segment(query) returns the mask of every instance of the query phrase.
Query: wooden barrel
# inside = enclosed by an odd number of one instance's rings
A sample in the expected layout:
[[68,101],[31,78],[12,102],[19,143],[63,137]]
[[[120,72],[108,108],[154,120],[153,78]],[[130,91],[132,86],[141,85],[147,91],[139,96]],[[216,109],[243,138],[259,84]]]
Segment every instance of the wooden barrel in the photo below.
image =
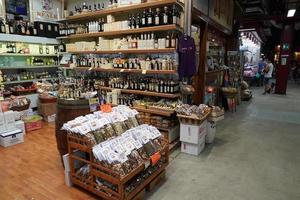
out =
[[58,99],[57,104],[57,110],[55,127],[56,131],[56,135],[57,147],[59,151],[61,156],[65,155],[68,151],[67,140],[67,132],[62,130],[61,129],[64,123],[65,123],[79,116],[84,115],[90,113],[89,103],[88,100],[68,100]]

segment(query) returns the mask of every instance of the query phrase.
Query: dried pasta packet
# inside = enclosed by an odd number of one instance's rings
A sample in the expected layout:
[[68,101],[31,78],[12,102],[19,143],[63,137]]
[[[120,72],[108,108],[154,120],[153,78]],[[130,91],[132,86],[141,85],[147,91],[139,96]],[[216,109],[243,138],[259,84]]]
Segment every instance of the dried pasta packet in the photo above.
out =
[[139,124],[139,123],[136,117],[128,117],[128,121],[130,121],[133,126],[133,127],[137,127]]
[[144,160],[148,160],[149,158],[149,157],[143,147],[139,149],[137,149],[137,151],[142,159]]
[[125,120],[124,122],[126,125],[127,129],[130,129],[135,127],[133,123],[128,119],[129,120]]
[[87,137],[91,145],[93,146],[97,144],[96,140],[93,133],[87,133],[85,136]]
[[114,123],[112,123],[112,126],[116,134],[117,135],[119,136],[120,135],[126,131],[127,129],[127,128],[124,122],[118,121]]
[[126,174],[122,167],[123,166],[119,163],[115,163],[117,164],[112,165],[112,167],[111,167],[113,171],[114,171],[120,175],[121,176],[125,176]]
[[106,124],[105,127],[105,134],[104,132],[106,139],[107,137],[107,139],[111,137],[116,136],[115,130],[114,129],[111,124]]
[[95,139],[97,143],[98,144],[104,141],[106,139],[104,137],[105,129],[102,128],[102,129],[97,130],[93,132]]

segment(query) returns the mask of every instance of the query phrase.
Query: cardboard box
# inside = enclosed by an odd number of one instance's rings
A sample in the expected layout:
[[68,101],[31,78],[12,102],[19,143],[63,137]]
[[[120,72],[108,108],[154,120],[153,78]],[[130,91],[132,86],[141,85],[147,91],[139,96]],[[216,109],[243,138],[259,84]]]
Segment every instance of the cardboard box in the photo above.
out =
[[50,116],[56,114],[56,109],[57,103],[40,103],[39,101],[38,106],[38,113],[44,117]]
[[193,155],[199,155],[203,150],[205,146],[205,141],[204,143],[205,139],[202,143],[198,144],[194,144],[183,142],[181,144],[181,152]]
[[15,123],[15,115],[13,111],[6,111],[8,112],[4,112],[4,117],[6,130],[14,130],[16,128]]
[[0,133],[5,132],[6,131],[6,127],[5,123],[4,114],[2,113],[0,113]]
[[71,178],[71,172],[65,171],[65,183],[68,187],[72,187],[73,186]]
[[207,120],[205,120],[201,125],[197,125],[185,124],[181,123],[180,126],[180,141],[188,143],[196,144],[200,144],[201,142],[201,138],[203,138],[203,134],[205,136],[207,132]]
[[49,122],[47,123],[55,122],[56,116],[56,114],[54,114],[52,115],[43,117],[44,121]]
[[216,131],[216,123],[212,122],[208,122],[207,125],[207,132],[205,140],[206,143],[213,143],[215,137]]
[[25,123],[21,120],[15,122],[16,126],[17,129],[21,129],[24,135],[26,134]]
[[10,131],[0,134],[0,145],[4,147],[12,146],[16,144],[24,142],[24,136],[22,130],[18,129],[16,129],[11,131]]
[[26,132],[28,132],[41,129],[42,127],[42,120],[37,120],[39,121],[30,122],[26,122],[25,125]]

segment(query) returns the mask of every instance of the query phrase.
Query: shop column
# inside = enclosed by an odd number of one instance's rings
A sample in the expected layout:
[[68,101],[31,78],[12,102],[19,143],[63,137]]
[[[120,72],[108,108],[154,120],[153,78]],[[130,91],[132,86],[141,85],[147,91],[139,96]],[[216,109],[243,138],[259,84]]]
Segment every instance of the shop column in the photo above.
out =
[[292,52],[291,50],[294,39],[294,32],[293,25],[289,24],[290,25],[285,25],[281,36],[280,55],[279,65],[278,66],[276,70],[276,82],[275,93],[278,94],[286,94],[287,85],[289,70],[289,65],[292,58]]

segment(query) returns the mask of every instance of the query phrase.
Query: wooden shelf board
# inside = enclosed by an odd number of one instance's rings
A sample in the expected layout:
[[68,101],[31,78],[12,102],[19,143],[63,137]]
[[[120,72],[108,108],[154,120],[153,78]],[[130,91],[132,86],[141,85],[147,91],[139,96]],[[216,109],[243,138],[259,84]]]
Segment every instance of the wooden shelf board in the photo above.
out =
[[167,48],[163,49],[137,49],[119,50],[109,50],[91,51],[72,51],[68,53],[72,54],[147,54],[164,53],[172,53],[176,52],[176,49],[174,48]]
[[173,141],[173,142],[169,144],[169,149],[170,151],[174,151],[180,144],[181,143],[179,139],[179,138]]
[[76,34],[65,37],[60,37],[56,39],[82,39],[99,37],[104,36],[117,36],[130,34],[134,34],[148,32],[157,32],[166,31],[177,30],[182,32],[182,29],[176,25],[175,24],[171,24],[169,25],[165,25],[149,27],[134,29],[123,30],[115,31],[100,32],[94,33],[90,33]]
[[153,114],[163,116],[170,117],[173,113],[174,115],[174,112],[162,111],[160,110],[150,109],[135,107],[131,107],[134,109],[140,112],[144,112]]
[[69,68],[72,69],[84,71],[94,71],[107,72],[124,73],[132,73],[149,74],[177,74],[177,71],[175,70],[147,70],[131,69],[127,69],[109,68],[98,68],[80,67],[77,67],[73,68]]
[[54,57],[58,55],[54,54],[25,54],[9,53],[1,53],[0,56],[18,56],[29,57],[33,56],[38,57]]
[[88,12],[80,14],[67,17],[64,21],[71,21],[86,20],[96,18],[100,16],[112,14],[118,14],[122,12],[129,12],[135,10],[141,10],[152,7],[159,7],[163,5],[165,5],[176,4],[182,8],[185,6],[180,2],[179,2],[176,0],[162,0],[158,1],[145,3],[142,3],[138,4],[130,5],[122,7],[115,8],[102,10],[93,12]]
[[43,65],[41,66],[15,66],[7,67],[9,66],[5,67],[0,67],[0,70],[7,69],[32,69],[47,68],[57,68],[60,66],[54,65]]
[[[177,94],[164,93],[160,93],[147,91],[134,90],[124,89],[120,89],[122,93],[135,94],[147,96],[153,96],[167,98],[177,98],[180,96],[177,92]],[[104,90],[110,90],[110,91],[114,89],[119,89],[117,88],[103,87],[99,87],[99,89]]]
[[43,79],[35,79],[25,80],[15,81],[3,82],[4,85],[13,84],[21,83],[32,82],[40,81],[47,80],[54,80],[58,78],[45,78]]

